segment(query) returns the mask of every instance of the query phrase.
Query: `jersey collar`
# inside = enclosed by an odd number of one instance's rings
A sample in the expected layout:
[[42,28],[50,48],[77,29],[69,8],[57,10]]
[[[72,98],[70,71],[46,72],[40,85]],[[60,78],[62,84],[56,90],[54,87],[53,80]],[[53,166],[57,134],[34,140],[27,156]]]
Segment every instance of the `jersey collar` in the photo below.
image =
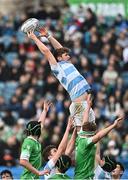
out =
[[67,61],[61,60],[63,61],[59,61],[59,64],[69,63]]
[[80,135],[91,135],[91,136],[95,134],[95,131],[80,131],[79,130],[78,135],[82,136]]
[[26,137],[30,139],[31,139],[37,142],[38,142],[38,140],[31,136]]

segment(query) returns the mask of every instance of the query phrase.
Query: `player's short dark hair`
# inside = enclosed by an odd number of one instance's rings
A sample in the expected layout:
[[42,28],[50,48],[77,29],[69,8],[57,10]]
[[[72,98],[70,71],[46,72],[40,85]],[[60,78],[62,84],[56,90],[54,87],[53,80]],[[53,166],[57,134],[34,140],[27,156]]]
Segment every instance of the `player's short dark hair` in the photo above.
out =
[[110,173],[111,172],[116,168],[117,163],[113,157],[111,156],[104,156],[105,162],[105,163],[102,167],[102,169]]
[[53,53],[55,58],[57,59],[57,58],[62,56],[62,54],[66,53],[70,53],[70,49],[66,47],[64,47],[54,50],[54,52]]
[[82,130],[85,131],[96,131],[97,130],[97,126],[96,123],[92,122],[87,122],[82,125]]
[[46,161],[50,160],[47,158],[50,156],[52,148],[53,149],[57,147],[54,145],[50,145],[46,147],[43,151],[43,157],[45,161]]
[[13,176],[10,170],[4,169],[6,170],[1,171],[0,175],[2,179],[2,176],[5,174],[9,174],[12,179],[13,179]]
[[41,134],[41,123],[37,121],[31,121],[27,123],[26,127],[26,131],[27,135],[29,135],[38,136],[38,138]]
[[71,158],[70,157],[66,155],[62,155],[57,161],[55,166],[56,166],[61,173],[65,173],[70,167],[71,165]]

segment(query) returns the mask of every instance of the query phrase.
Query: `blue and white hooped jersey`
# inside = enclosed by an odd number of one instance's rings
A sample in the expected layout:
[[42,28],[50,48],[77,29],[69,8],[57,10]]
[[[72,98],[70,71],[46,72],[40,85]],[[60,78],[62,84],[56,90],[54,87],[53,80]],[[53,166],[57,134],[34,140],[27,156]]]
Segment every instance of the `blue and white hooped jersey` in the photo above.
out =
[[46,175],[44,175],[44,179],[47,180],[52,176],[55,174],[55,165],[52,159],[50,160],[46,163],[46,164],[44,168],[44,170],[49,170],[50,172],[50,174]]
[[74,100],[79,97],[83,94],[88,90],[91,89],[91,88],[87,81],[86,80],[79,72],[72,63],[65,61],[61,61],[59,62],[55,65],[51,65],[51,69],[53,73],[65,89],[66,89],[70,96],[71,100]]
[[101,165],[98,165],[95,170],[94,172],[95,176],[94,174],[94,180],[111,180],[112,179],[110,173],[107,172],[103,170],[100,166]]

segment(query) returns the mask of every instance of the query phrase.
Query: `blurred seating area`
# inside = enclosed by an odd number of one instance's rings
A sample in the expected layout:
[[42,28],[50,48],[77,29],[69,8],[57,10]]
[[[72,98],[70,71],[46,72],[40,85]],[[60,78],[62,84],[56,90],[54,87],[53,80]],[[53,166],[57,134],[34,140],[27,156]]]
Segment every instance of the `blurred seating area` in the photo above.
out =
[[[51,34],[55,36],[63,45],[70,48],[72,57],[71,60],[76,67],[87,80],[92,87],[94,99],[93,102],[93,106],[96,116],[96,122],[100,128],[106,126],[114,121],[117,116],[125,116],[124,123],[117,129],[111,132],[101,143],[101,149],[104,154],[110,154],[119,159],[124,160],[128,158],[128,52],[126,52],[128,45],[128,21],[119,14],[115,18],[98,16],[89,8],[85,10],[81,7],[74,15],[67,4],[61,10],[55,6],[51,7],[47,10],[42,6],[36,11],[29,7],[23,14],[14,13],[10,15],[0,14],[0,166],[14,166],[18,165],[21,144],[25,136],[24,131],[25,125],[29,120],[38,119],[41,113],[44,99],[47,99],[53,102],[54,106],[49,112],[45,124],[45,128],[41,138],[42,146],[43,147],[50,144],[58,145],[63,135],[67,122],[69,114],[69,110],[68,109],[71,102],[66,92],[50,71],[50,68],[44,56],[39,51],[33,42],[27,38],[27,36],[20,31],[21,24],[27,19],[33,17],[40,19],[42,23],[47,27]],[[53,50],[48,41],[44,38],[41,40],[46,43],[49,48]]]

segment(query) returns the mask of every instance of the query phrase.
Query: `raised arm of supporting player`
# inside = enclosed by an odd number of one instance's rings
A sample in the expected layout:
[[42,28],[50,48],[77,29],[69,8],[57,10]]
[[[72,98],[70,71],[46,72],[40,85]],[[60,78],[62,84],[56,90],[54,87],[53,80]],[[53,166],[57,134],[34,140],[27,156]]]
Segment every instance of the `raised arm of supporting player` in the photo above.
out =
[[64,134],[63,138],[60,143],[57,151],[55,155],[52,159],[54,163],[56,163],[59,157],[63,154],[64,154],[67,146],[69,133],[71,128],[72,128],[73,124],[73,120],[70,116],[69,118],[66,130]]
[[43,110],[39,119],[38,122],[41,122],[41,127],[43,128],[45,121],[47,113],[49,109],[52,104],[52,103],[48,101],[44,101],[44,103]]
[[66,155],[71,156],[72,153],[75,147],[75,143],[77,135],[77,130],[76,127],[73,131],[72,135],[67,145],[67,147],[65,153]]
[[96,168],[99,164],[100,165],[101,158],[100,157],[100,143],[99,141],[96,145],[98,145],[96,147],[96,151],[95,162],[95,166]]
[[100,130],[97,134],[92,137],[92,142],[97,143],[99,141],[105,136],[113,129],[117,127],[118,127],[119,124],[123,122],[121,121],[125,120],[121,117],[117,119],[116,119],[113,124],[112,124],[106,128],[102,130]]

